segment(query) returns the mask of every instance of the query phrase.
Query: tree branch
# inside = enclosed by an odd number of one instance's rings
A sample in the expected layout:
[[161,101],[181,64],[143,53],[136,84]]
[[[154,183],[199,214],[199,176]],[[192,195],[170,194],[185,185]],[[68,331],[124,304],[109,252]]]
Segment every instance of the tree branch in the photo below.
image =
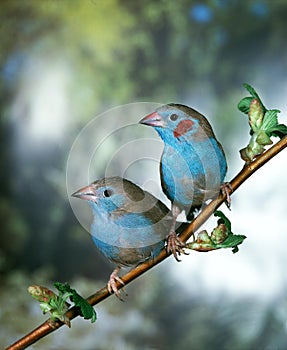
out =
[[[232,188],[232,192],[236,191],[241,184],[247,180],[250,176],[281,151],[287,147],[287,137],[285,137],[278,142],[260,156],[250,163],[245,165],[241,171],[234,178],[230,183]],[[7,348],[5,350],[16,350],[23,349],[64,325],[59,321],[55,322],[48,320],[41,325]],[[188,226],[179,237],[185,242],[192,236],[192,234],[200,228],[220,205],[225,201],[226,195],[221,194],[206,207],[202,211]],[[167,254],[166,250],[163,250],[158,257],[152,260],[145,262],[134,268],[122,277],[123,282],[127,284],[167,258],[171,254]],[[95,305],[110,296],[106,286],[86,299],[91,305]],[[66,314],[69,319],[73,319],[79,315],[78,308],[72,307]],[[118,289],[123,287],[118,283]]]

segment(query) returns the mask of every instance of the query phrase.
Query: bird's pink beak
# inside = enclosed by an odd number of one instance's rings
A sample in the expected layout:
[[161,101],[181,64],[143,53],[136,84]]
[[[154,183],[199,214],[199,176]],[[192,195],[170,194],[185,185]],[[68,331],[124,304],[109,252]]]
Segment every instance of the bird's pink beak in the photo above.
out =
[[145,117],[139,121],[139,123],[150,126],[157,127],[155,126],[162,127],[164,126],[164,122],[161,116],[157,112],[153,112]]
[[79,198],[81,199],[91,201],[95,203],[97,198],[95,188],[91,185],[87,185],[89,186],[84,187],[72,194],[73,197]]

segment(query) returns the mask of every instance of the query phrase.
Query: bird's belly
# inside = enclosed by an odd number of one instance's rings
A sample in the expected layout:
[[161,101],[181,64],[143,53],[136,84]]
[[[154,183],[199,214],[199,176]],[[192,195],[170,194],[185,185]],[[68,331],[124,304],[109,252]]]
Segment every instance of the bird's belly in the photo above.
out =
[[173,202],[180,204],[180,206],[199,206],[207,200],[215,197],[219,192],[221,184],[221,178],[218,164],[208,161],[201,157],[194,157],[191,159],[184,159],[180,154],[173,151],[163,155],[161,162],[161,176],[162,186],[167,197]]
[[138,264],[144,261],[157,256],[164,246],[164,239],[156,244],[149,246],[145,247],[133,248],[125,248],[108,244],[102,241],[97,239],[93,236],[93,240],[95,244],[100,251],[105,256],[111,261],[121,266],[133,266]]
[[103,221],[99,223],[95,217],[91,229],[92,239],[99,250],[111,261],[123,266],[130,266],[135,265],[154,256],[158,255],[159,251],[164,247],[165,238],[168,233],[167,223],[164,219],[154,224],[146,224],[138,222],[136,223],[132,218],[116,221],[111,218],[103,224]]

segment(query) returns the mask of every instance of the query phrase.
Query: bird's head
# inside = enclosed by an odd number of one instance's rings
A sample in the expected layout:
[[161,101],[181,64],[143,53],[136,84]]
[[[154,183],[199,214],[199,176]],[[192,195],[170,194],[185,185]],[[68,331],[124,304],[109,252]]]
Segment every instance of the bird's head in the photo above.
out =
[[205,117],[195,110],[185,105],[170,103],[162,106],[152,113],[141,119],[139,123],[154,127],[155,129],[163,139],[166,142],[168,138],[183,139],[203,140],[208,137],[214,137],[212,129],[209,123]]
[[141,201],[144,199],[145,195],[144,191],[139,188],[138,186],[127,180],[120,177],[110,177],[108,178],[103,178],[96,181],[85,187],[84,187],[72,194],[72,196],[88,201],[94,210],[98,212],[105,213],[111,213],[117,210],[121,210],[125,208],[132,207],[133,203]]

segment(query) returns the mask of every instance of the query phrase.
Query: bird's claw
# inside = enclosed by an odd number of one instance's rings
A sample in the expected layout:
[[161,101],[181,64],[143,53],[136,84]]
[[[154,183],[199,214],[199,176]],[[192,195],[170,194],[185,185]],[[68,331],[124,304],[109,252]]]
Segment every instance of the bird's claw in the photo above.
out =
[[172,253],[175,259],[179,262],[182,261],[177,257],[180,256],[182,254],[187,255],[189,254],[184,249],[186,246],[184,242],[177,236],[175,232],[171,232],[167,238],[167,248],[166,248],[168,253]]
[[[117,286],[117,282],[119,282],[123,287],[125,284],[122,279],[118,276],[119,268],[116,268],[112,273],[110,276],[107,286],[107,288],[110,294],[114,293],[121,301],[124,301],[121,296],[120,291]],[[124,289],[124,287],[120,288],[123,290],[126,296],[128,295]]]
[[221,185],[221,192],[225,197],[226,195],[226,199],[225,202],[229,210],[231,207],[231,200],[230,193],[234,192],[233,191],[232,185],[228,182],[226,182]]

